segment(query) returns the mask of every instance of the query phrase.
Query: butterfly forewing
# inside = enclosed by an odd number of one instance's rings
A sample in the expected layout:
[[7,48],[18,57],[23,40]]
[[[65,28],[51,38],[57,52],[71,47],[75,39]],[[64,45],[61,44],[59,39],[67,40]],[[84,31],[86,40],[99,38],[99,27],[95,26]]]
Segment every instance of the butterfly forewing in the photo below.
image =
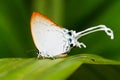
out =
[[62,53],[65,53],[66,52],[65,47],[67,44],[67,39],[66,41],[64,34],[65,36],[65,33],[63,29],[63,28],[58,27],[56,24],[46,17],[41,14],[37,12],[35,12],[32,14],[31,21],[31,30],[33,39],[35,44],[39,51],[43,53],[43,56],[50,55],[50,56],[54,56],[58,55]]

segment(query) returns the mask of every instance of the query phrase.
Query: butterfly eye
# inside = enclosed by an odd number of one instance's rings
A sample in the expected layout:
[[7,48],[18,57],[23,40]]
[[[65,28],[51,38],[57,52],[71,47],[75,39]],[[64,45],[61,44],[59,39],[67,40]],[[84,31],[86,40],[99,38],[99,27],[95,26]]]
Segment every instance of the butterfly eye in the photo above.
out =
[[68,32],[68,35],[72,36],[72,33],[70,32]]

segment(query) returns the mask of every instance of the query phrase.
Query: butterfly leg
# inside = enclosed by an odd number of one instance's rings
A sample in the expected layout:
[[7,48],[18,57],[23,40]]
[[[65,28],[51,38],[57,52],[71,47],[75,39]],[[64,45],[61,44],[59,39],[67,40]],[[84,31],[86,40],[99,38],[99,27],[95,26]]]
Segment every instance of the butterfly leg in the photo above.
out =
[[53,55],[47,54],[47,57],[53,59],[51,60],[55,60],[55,56],[54,58]]
[[82,47],[86,48],[86,45],[85,44],[81,42],[77,42],[76,45],[77,47],[82,48]]
[[44,51],[42,52],[39,51],[37,54],[38,54],[37,59],[41,58],[42,56],[42,59],[49,58],[50,58],[54,60],[55,58],[53,55],[47,54],[48,53]]
[[43,60],[44,58],[45,60],[45,56],[41,54],[43,54],[43,52],[38,51],[37,54],[38,54],[37,58],[38,60],[41,56]]

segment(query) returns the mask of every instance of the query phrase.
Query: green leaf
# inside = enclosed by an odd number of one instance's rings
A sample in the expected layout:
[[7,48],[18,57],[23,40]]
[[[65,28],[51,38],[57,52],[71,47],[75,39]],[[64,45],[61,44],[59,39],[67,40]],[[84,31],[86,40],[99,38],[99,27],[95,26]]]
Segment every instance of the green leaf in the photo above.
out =
[[[0,59],[0,80],[32,80],[64,80],[68,78],[71,79],[73,79],[75,75],[74,74],[75,71],[80,68],[84,68],[85,67],[87,69],[88,73],[90,73],[89,71],[91,70],[96,73],[93,74],[99,74],[103,71],[96,72],[98,71],[95,72],[95,70],[91,68],[91,64],[93,66],[92,68],[98,69],[97,68],[99,64],[99,67],[102,67],[102,65],[109,67],[110,70],[111,68],[111,72],[115,72],[114,73],[110,73],[111,75],[119,73],[111,67],[108,66],[111,66],[110,65],[118,67],[117,65],[120,65],[120,62],[110,60],[106,59],[103,58],[95,55],[87,54],[79,54],[81,55],[68,56],[70,57],[55,59],[56,60],[48,59],[42,59],[38,60],[34,58],[6,58]],[[85,69],[80,69],[77,75],[77,78],[75,79],[81,78],[82,74],[80,72],[84,70]],[[108,74],[101,74],[105,77],[109,79]],[[101,78],[101,75],[97,75],[97,77],[98,79]],[[106,73],[106,68],[103,68],[104,73],[105,71]],[[95,79],[96,75],[91,74]],[[89,67],[86,67],[85,64],[89,65]],[[89,78],[85,77],[83,77],[87,79]],[[83,63],[84,66],[82,66]],[[120,70],[120,68],[117,69]]]

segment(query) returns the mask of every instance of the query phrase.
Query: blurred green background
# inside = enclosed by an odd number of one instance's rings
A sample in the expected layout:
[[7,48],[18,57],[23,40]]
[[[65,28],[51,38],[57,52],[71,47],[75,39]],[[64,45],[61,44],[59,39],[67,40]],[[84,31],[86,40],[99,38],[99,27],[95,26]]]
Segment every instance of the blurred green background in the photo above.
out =
[[119,51],[120,45],[120,0],[1,0],[0,3],[0,56],[1,58],[10,57],[34,57],[36,56],[35,52],[29,52],[32,50],[36,49],[33,42],[31,35],[30,28],[30,19],[32,12],[36,11],[40,12],[50,18],[54,21],[59,25],[66,28],[71,30],[72,29],[78,31],[85,30],[83,29],[101,24],[103,24],[107,26],[113,30],[114,32],[115,38],[114,40],[110,40],[110,36],[109,38],[105,33],[106,32],[99,32],[88,35],[78,40],[82,42],[83,42],[87,45],[87,49],[81,48],[83,49],[76,48],[72,49],[69,55],[82,54],[86,53],[91,54],[96,54],[106,58],[117,60],[120,60],[120,49]]

